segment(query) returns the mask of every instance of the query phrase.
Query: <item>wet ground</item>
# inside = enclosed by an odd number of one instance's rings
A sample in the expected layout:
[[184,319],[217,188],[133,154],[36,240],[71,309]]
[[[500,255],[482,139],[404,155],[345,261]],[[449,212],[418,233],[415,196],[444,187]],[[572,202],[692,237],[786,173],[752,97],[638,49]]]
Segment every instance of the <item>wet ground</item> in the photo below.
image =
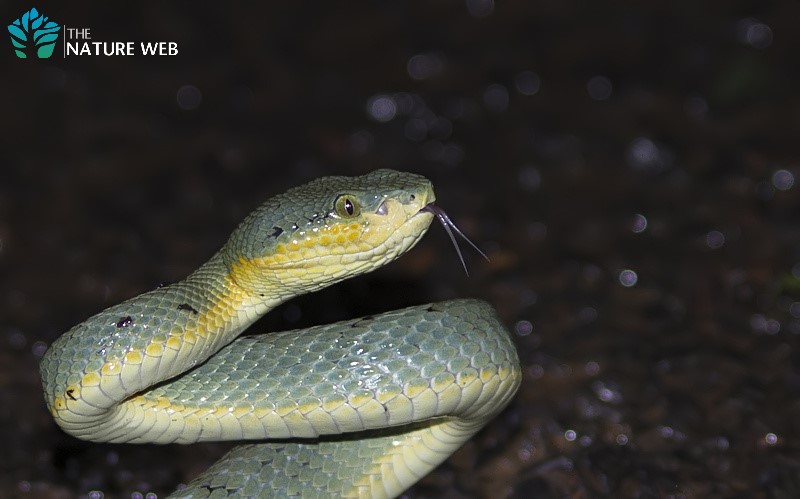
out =
[[[259,10],[181,5],[43,5],[45,15],[70,27],[90,27],[93,40],[177,41],[177,57],[68,57],[21,61],[6,47],[0,103],[4,119],[0,165],[0,455],[0,497],[137,497],[154,492],[160,497],[216,460],[225,444],[158,447],[86,444],[56,429],[43,404],[37,365],[44,350],[60,333],[106,306],[186,275],[215,251],[240,219],[268,196],[323,174],[359,174],[382,166],[419,172],[434,180],[440,204],[490,256],[489,264],[467,251],[470,276],[465,276],[444,232],[435,228],[416,249],[388,268],[285,305],[256,326],[265,331],[313,324],[435,300],[471,296],[491,301],[516,338],[525,374],[519,395],[507,410],[445,464],[408,492],[407,497],[800,497],[800,248],[797,141],[800,128],[799,3],[705,2],[636,3],[540,2],[471,0],[436,2],[291,3]],[[5,4],[0,11],[9,23],[28,6]]]

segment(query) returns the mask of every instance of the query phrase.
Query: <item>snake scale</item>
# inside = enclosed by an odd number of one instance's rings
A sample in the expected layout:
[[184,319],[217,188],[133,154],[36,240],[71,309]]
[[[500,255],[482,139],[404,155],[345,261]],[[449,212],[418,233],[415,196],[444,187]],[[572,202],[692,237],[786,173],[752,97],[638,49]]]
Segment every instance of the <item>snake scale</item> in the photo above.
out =
[[359,177],[324,177],[271,198],[244,219],[217,254],[183,281],[147,292],[107,309],[70,329],[53,343],[42,359],[41,372],[46,402],[58,426],[75,437],[98,442],[179,443],[226,440],[257,441],[237,447],[194,480],[174,493],[174,497],[395,497],[437,466],[504,408],[518,389],[521,377],[518,356],[510,336],[488,304],[474,299],[429,304],[312,328],[236,338],[257,319],[283,301],[381,267],[415,246],[439,212],[430,181],[419,175],[381,169]]

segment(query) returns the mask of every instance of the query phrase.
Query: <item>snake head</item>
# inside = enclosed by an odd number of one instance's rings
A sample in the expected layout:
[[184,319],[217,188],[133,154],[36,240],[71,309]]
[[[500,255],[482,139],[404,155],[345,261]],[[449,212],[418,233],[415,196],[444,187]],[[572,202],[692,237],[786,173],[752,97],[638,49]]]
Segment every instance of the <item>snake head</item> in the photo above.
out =
[[284,300],[301,293],[317,290],[349,277],[371,271],[394,260],[415,245],[430,226],[434,213],[424,208],[436,200],[430,181],[419,175],[383,169],[356,177],[323,177],[271,198],[250,214],[234,232],[222,251],[232,281],[253,295],[264,295]]

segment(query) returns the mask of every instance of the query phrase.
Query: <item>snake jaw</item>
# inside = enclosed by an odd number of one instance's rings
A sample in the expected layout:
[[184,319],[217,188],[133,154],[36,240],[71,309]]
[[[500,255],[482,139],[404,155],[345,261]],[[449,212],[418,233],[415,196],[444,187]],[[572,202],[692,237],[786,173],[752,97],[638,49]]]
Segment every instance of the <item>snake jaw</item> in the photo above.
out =
[[[235,261],[229,261],[231,280],[256,299],[260,296],[272,293],[278,288],[286,298],[299,294],[324,288],[348,277],[372,271],[394,260],[414,246],[428,229],[434,217],[433,213],[425,209],[435,198],[432,186],[426,179],[414,177],[415,183],[388,189],[378,184],[370,191],[363,192],[353,189],[347,194],[337,194],[336,199],[345,196],[361,209],[349,218],[343,213],[335,213],[327,217],[311,219],[308,226],[301,226],[292,231],[287,230],[273,238],[273,246],[262,254],[249,256],[240,253]],[[323,206],[320,201],[319,213]]]

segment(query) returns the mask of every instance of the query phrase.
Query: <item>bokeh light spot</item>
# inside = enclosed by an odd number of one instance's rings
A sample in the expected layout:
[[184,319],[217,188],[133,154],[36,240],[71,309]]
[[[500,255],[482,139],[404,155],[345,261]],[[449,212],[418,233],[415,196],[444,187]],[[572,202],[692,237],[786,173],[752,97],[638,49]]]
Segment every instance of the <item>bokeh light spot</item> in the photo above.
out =
[[737,24],[737,38],[739,42],[750,46],[757,49],[765,49],[771,45],[773,38],[773,33],[771,29],[768,25],[753,18],[746,18],[741,20]]
[[520,187],[525,190],[531,192],[537,190],[541,184],[541,175],[538,169],[532,166],[524,166],[519,170],[518,179]]
[[692,96],[687,99],[685,105],[685,110],[688,115],[694,118],[699,119],[704,117],[708,114],[709,108],[708,103],[706,99],[700,96]]
[[436,54],[418,54],[411,57],[407,64],[407,72],[412,79],[419,80],[425,80],[441,72],[443,65],[441,57]]
[[369,98],[367,105],[367,111],[370,117],[376,121],[381,122],[387,122],[392,120],[395,116],[397,112],[397,106],[392,97],[385,95],[377,95]]
[[47,344],[42,341],[35,341],[32,346],[32,354],[37,358],[41,358],[44,354],[47,349]]
[[619,281],[623,286],[628,287],[633,287],[638,282],[638,277],[635,271],[628,269],[624,269],[626,270],[621,271],[619,275]]
[[500,113],[504,111],[508,108],[509,100],[509,93],[505,86],[498,84],[491,84],[485,91],[483,96],[484,104],[489,111],[495,113]]
[[531,322],[526,320],[521,320],[516,323],[515,328],[517,335],[522,336],[527,336],[531,334],[533,330],[533,326]]
[[640,214],[635,214],[631,226],[631,230],[635,233],[641,233],[645,231],[647,227],[648,223],[647,219],[644,215]]
[[519,73],[515,78],[515,86],[518,92],[523,95],[530,96],[534,95],[539,92],[541,85],[540,77],[533,71],[526,70]]
[[773,173],[772,178],[772,184],[779,190],[784,191],[788,190],[792,188],[794,184],[794,178],[793,173],[789,171],[784,169],[780,169]]
[[671,162],[671,154],[663,150],[651,139],[644,137],[637,137],[630,144],[627,155],[628,163],[633,169],[653,173],[658,173],[664,170]]
[[190,111],[198,108],[202,101],[202,93],[196,86],[190,85],[184,85],[178,89],[176,96],[177,103],[180,109],[186,111]]
[[413,141],[423,141],[426,137],[427,139],[428,129],[427,123],[423,120],[418,118],[414,118],[406,122],[404,129],[406,138]]
[[495,5],[494,0],[466,0],[466,4],[468,11],[470,15],[476,18],[483,18],[489,16],[493,12]]
[[603,76],[594,76],[587,82],[587,90],[591,98],[598,101],[608,100],[611,96],[613,90],[611,82],[609,79]]
[[725,243],[725,237],[723,233],[717,230],[713,230],[706,234],[706,244],[709,248],[714,249],[718,249],[722,247]]
[[769,445],[775,445],[778,441],[778,436],[774,433],[770,432],[765,435],[765,442]]

